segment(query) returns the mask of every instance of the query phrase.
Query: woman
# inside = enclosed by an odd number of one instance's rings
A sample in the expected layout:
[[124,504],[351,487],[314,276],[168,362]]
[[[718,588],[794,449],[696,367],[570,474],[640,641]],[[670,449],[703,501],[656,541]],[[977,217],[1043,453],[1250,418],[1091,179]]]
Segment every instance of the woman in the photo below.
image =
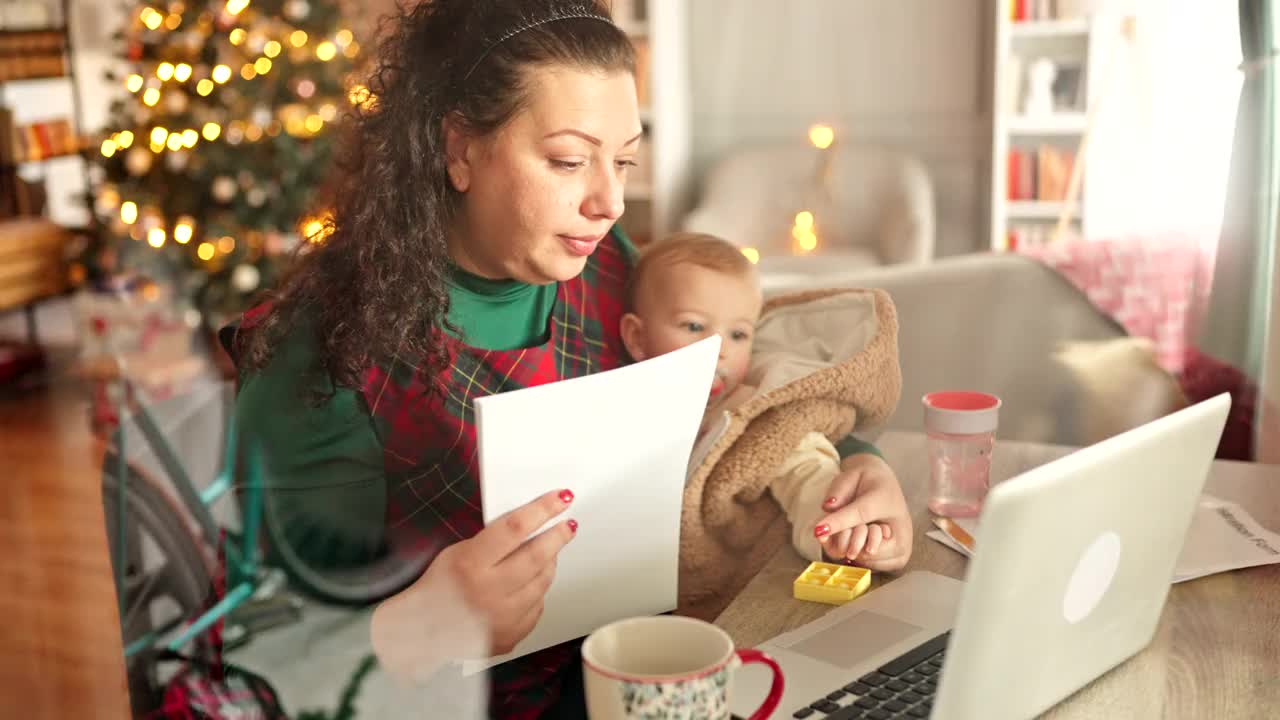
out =
[[[309,490],[289,495],[345,537],[381,536],[430,560],[422,577],[375,609],[371,630],[374,648],[385,667],[404,676],[421,677],[449,658],[456,609],[488,627],[491,654],[510,651],[536,624],[559,550],[571,540],[577,524],[566,516],[532,541],[527,536],[572,506],[572,491],[552,492],[485,528],[481,519],[471,398],[614,368],[628,361],[617,330],[634,249],[614,224],[623,213],[623,185],[641,140],[632,48],[601,2],[436,0],[406,8],[384,45],[372,87],[375,99],[361,110],[340,172],[329,235],[300,261],[269,303],[249,312],[231,342],[242,374],[236,413],[245,437],[263,453],[272,489]],[[583,716],[576,642],[502,664],[493,670],[490,713],[497,718]],[[875,500],[877,519],[910,525],[896,480],[883,461],[870,453],[850,475],[849,492]]]

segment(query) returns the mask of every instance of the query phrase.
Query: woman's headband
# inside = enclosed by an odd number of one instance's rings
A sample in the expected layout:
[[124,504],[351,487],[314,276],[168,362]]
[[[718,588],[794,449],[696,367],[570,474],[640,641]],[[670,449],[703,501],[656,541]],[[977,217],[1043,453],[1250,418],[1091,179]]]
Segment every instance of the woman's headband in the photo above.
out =
[[515,35],[532,28],[553,22],[572,19],[588,19],[600,21],[613,25],[613,21],[609,18],[592,12],[581,11],[579,12],[557,12],[548,17],[523,23],[506,32],[486,47],[463,76],[463,81],[467,80],[479,65],[493,49]]

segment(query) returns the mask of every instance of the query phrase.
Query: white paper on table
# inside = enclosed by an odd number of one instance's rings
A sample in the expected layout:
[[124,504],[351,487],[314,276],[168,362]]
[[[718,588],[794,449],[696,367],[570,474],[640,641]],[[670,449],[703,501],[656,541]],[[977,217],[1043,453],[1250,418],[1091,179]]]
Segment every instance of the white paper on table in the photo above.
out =
[[[1264,528],[1240,506],[1205,494],[1200,500],[1174,571],[1173,583],[1178,583],[1222,572],[1261,565],[1280,563],[1280,535]],[[927,536],[967,556],[971,555],[966,548],[940,529],[928,531]],[[951,519],[973,537],[976,547],[979,541],[978,524],[975,518]]]
[[676,608],[680,518],[687,466],[713,381],[721,341],[717,335],[662,356],[614,370],[476,399],[475,404],[483,517],[487,523],[549,491],[568,487],[576,496],[569,510],[553,522],[572,517],[580,523],[576,537],[559,553],[555,579],[545,597],[543,616],[530,634],[508,655],[464,663],[464,671],[470,673],[589,633],[603,625],[622,618],[663,613]]

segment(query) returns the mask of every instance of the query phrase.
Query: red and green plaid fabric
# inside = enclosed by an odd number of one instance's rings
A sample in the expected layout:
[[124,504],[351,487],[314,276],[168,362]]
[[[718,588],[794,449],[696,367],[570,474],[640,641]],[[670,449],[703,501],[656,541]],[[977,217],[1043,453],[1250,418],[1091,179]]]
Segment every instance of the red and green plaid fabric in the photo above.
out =
[[283,709],[276,691],[264,677],[240,667],[167,652],[159,657],[163,661],[181,662],[182,667],[165,685],[161,707],[145,716],[151,720],[288,720],[288,716]]
[[[483,528],[480,498],[477,444],[473,402],[476,398],[613,369],[627,361],[619,333],[630,260],[617,238],[611,233],[588,260],[583,274],[559,285],[545,344],[509,351],[481,350],[449,338],[451,366],[437,378],[424,377],[413,358],[395,358],[389,367],[372,367],[365,375],[362,391],[382,442],[389,497],[388,517],[389,535],[397,548],[431,556],[456,541],[472,537]],[[492,670],[491,716],[503,718],[535,718],[558,699],[560,680],[566,668],[576,661],[577,643],[568,643],[506,663]],[[436,383],[443,392],[427,392]]]

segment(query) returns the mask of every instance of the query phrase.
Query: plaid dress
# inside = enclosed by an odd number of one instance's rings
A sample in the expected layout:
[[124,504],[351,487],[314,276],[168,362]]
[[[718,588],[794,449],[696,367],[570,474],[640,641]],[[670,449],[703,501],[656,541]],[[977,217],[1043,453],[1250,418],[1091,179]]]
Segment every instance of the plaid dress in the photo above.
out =
[[[474,398],[581,376],[618,367],[628,358],[618,333],[631,259],[612,232],[599,246],[577,278],[559,284],[544,344],[510,351],[481,350],[450,338],[451,366],[437,379],[444,392],[428,392],[432,380],[422,375],[412,358],[395,358],[389,366],[375,366],[366,372],[361,390],[383,446],[388,493],[388,536],[396,546],[432,556],[456,541],[472,537],[483,528],[479,488],[478,456],[473,402]],[[491,670],[491,717],[514,719],[536,718],[558,699],[565,670],[578,659],[578,642],[571,642],[505,663]]]

